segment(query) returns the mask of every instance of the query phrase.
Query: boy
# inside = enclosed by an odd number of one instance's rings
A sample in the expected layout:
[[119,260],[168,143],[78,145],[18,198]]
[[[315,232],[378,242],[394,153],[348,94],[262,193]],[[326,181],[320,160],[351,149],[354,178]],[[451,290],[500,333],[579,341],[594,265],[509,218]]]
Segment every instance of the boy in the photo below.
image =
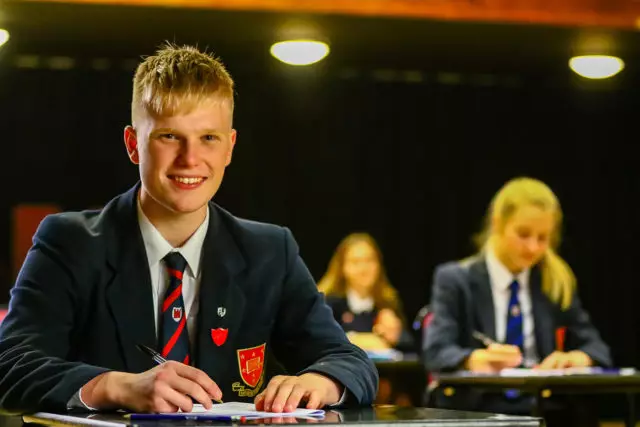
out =
[[[123,133],[130,161],[139,166],[140,182],[100,210],[52,215],[42,221],[11,294],[9,311],[0,328],[0,407],[13,411],[64,410],[77,407],[101,410],[117,408],[154,412],[191,411],[194,401],[210,408],[212,399],[254,400],[258,409],[279,412],[293,411],[301,402],[310,408],[346,403],[371,404],[377,389],[377,372],[364,353],[348,342],[298,254],[298,248],[288,228],[238,219],[211,201],[220,186],[226,166],[231,162],[237,132],[232,128],[234,83],[222,63],[194,48],[168,45],[139,64],[134,80],[131,124]],[[265,379],[265,360],[270,351],[292,375]],[[153,359],[138,349],[139,344],[154,348],[170,361],[154,366]]]

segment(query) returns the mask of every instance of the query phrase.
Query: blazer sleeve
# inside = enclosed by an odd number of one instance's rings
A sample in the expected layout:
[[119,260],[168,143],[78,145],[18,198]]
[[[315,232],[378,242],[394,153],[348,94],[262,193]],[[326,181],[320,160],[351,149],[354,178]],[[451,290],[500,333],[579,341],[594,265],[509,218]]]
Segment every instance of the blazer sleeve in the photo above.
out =
[[333,318],[341,325],[341,319],[344,313],[347,309],[346,299],[340,297],[332,296],[325,295],[325,302],[332,311]]
[[583,308],[580,300],[576,292],[570,306],[564,313],[564,322],[566,326],[565,351],[576,350],[580,350],[589,355],[596,365],[604,367],[611,367],[613,364],[609,347],[602,339],[598,331],[592,323],[588,314]]
[[349,393],[346,403],[356,403],[360,405],[368,405],[373,402],[377,393],[378,381],[378,374],[374,365],[362,350],[349,342],[343,330],[335,320],[331,309],[325,302],[322,294],[318,291],[314,280],[298,253],[298,247],[291,233],[287,228],[283,228],[284,232],[283,239],[286,259],[284,280],[280,306],[274,328],[273,341],[274,354],[289,372],[294,372],[298,375],[308,372],[317,372],[332,378],[345,386]]
[[0,408],[5,412],[65,411],[70,398],[86,383],[94,377],[106,371],[106,369],[68,360],[74,331],[77,326],[78,284],[67,262],[68,253],[60,242],[69,230],[59,218],[47,216],[34,236],[34,243],[28,254],[11,292],[9,310],[0,327]]
[[465,297],[462,286],[463,279],[461,269],[458,265],[451,263],[437,268],[434,274],[430,306],[433,316],[431,323],[423,332],[424,337],[423,344],[423,361],[427,370],[435,372],[442,371],[449,371],[458,369],[471,352],[472,348],[466,348],[460,345],[461,322],[464,315]]

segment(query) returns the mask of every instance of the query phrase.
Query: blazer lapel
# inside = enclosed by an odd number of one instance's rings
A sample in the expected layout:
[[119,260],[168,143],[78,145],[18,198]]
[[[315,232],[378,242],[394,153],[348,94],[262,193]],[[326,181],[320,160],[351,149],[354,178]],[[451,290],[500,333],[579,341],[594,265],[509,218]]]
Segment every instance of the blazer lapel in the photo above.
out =
[[555,332],[553,326],[553,316],[554,308],[548,298],[543,294],[541,284],[541,273],[539,267],[535,267],[531,270],[530,287],[534,327],[534,332],[537,352],[540,357],[544,358],[555,350]]
[[137,349],[135,344],[144,344],[152,348],[157,346],[154,320],[152,288],[147,258],[137,219],[136,201],[139,183],[116,201],[115,212],[117,220],[113,239],[114,245],[107,249],[108,258],[113,274],[106,290],[108,306],[117,328],[120,347],[128,372],[141,372],[151,368],[154,364],[148,356]]
[[471,262],[469,274],[471,282],[471,288],[474,301],[472,305],[475,309],[476,318],[481,332],[482,332],[494,340],[496,337],[495,322],[494,305],[489,274],[486,265],[484,255]]
[[[237,339],[244,313],[245,303],[245,296],[238,284],[238,275],[245,267],[246,263],[222,215],[212,202],[210,208],[210,224],[204,243],[198,319],[198,334],[195,364],[219,384],[231,372],[235,372],[238,368],[228,364],[236,359],[234,341]],[[223,341],[215,342],[212,332],[227,338]]]

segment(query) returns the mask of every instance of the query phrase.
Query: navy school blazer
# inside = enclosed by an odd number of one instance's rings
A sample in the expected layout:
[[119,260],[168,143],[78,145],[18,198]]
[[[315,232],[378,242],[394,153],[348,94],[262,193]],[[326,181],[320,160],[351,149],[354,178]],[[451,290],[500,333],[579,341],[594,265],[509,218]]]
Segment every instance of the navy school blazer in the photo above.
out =
[[[490,279],[484,256],[479,256],[465,262],[448,262],[437,267],[434,275],[430,308],[433,315],[431,323],[424,331],[423,350],[422,355],[425,368],[432,372],[444,372],[459,369],[464,361],[474,349],[483,348],[482,344],[472,337],[472,331],[477,330],[495,340],[496,335],[494,307]],[[563,310],[543,293],[541,287],[541,274],[539,266],[534,266],[531,271],[530,286],[536,348],[541,360],[559,348],[556,342],[556,331],[562,327],[565,331],[564,351],[579,350],[583,351],[591,357],[596,365],[610,367],[612,362],[609,348],[601,338],[576,294],[568,310]]]
[[[0,409],[8,411],[66,410],[67,403],[74,393],[94,377],[109,370],[139,373],[155,366],[149,357],[135,348],[138,343],[157,348],[149,267],[137,219],[136,202],[139,183],[127,192],[115,198],[99,211],[71,212],[47,216],[40,224],[11,294],[8,313],[0,327]],[[365,353],[348,341],[298,253],[298,246],[287,228],[237,218],[210,201],[210,223],[204,243],[200,298],[193,364],[207,373],[220,387],[226,400],[251,401],[267,384],[265,361],[272,358],[290,374],[317,372],[337,380],[347,388],[347,403],[365,405],[372,403],[377,392],[378,376],[376,369]],[[227,340],[221,346],[213,342],[212,331],[219,328],[228,329]],[[219,315],[219,306],[227,311]]]

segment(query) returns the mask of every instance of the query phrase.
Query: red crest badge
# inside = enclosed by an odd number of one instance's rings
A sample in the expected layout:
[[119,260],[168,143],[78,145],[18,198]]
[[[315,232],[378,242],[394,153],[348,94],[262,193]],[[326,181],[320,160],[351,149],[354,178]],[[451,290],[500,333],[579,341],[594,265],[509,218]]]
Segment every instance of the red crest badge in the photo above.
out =
[[265,357],[265,351],[266,343],[259,346],[245,349],[237,350],[238,361],[240,370],[240,375],[245,384],[253,388],[258,384],[263,372]]
[[226,341],[228,334],[228,329],[226,328],[219,328],[215,329],[211,329],[211,336],[213,341],[217,346],[221,346]]
[[173,307],[172,313],[172,317],[175,322],[179,322],[182,318],[182,315],[183,311],[182,307]]

